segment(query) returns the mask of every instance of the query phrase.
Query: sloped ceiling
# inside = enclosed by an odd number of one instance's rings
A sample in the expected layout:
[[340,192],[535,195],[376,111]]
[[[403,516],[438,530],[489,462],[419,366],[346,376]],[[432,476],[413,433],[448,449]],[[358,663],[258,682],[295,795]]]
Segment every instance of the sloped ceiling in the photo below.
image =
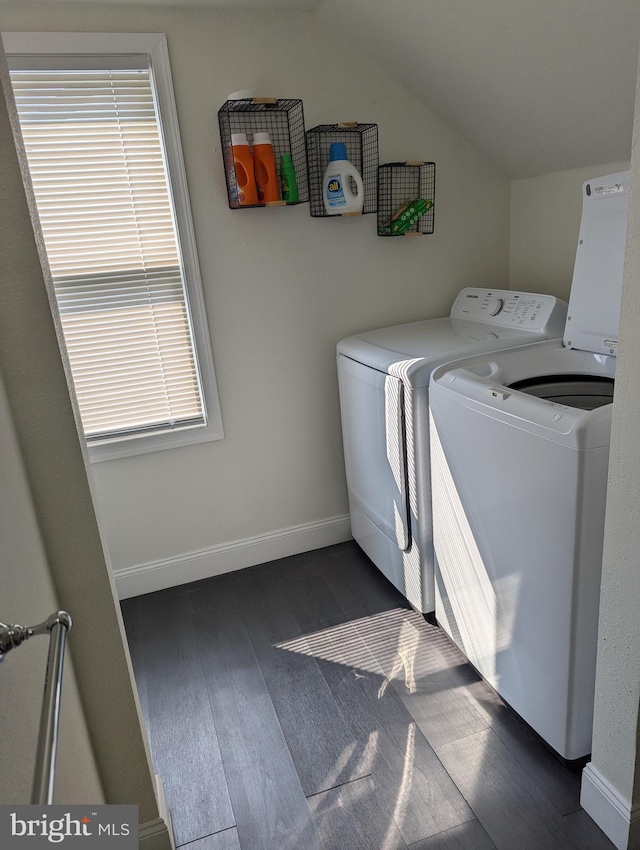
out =
[[[83,0],[87,2],[205,6],[223,10],[296,10],[310,13],[310,26],[316,17],[328,25],[328,37],[335,32],[368,51],[427,106],[514,179],[562,170],[628,160],[630,156],[640,22],[640,0]],[[362,120],[375,120],[375,116],[364,116]],[[424,156],[429,156],[427,139]]]
[[241,11],[251,10],[262,11],[273,10],[310,11],[318,7],[322,0],[80,0],[80,2],[95,3],[102,3],[106,2],[123,5],[134,6],[157,5],[206,7],[228,11],[232,10]]
[[630,155],[640,19],[640,3],[635,0],[385,0],[324,0],[315,13],[337,31],[342,31],[372,51],[421,101],[489,157],[510,177],[523,177],[628,159]]

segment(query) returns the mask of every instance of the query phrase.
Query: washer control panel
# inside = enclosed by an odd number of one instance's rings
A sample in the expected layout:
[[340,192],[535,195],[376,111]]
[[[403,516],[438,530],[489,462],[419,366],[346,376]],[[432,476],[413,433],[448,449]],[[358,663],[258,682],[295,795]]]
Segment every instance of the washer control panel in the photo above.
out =
[[566,304],[552,296],[505,290],[493,290],[477,288],[465,288],[458,294],[451,311],[451,317],[477,322],[491,323],[498,326],[533,331],[543,331],[550,324],[561,327],[564,323],[566,316]]

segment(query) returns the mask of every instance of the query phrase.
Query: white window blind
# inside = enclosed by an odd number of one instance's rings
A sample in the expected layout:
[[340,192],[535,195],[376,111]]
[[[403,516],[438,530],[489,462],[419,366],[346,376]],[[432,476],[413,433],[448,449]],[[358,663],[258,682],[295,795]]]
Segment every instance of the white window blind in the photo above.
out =
[[[173,209],[149,67],[128,67],[120,57],[103,69],[11,70],[11,76],[37,205],[85,434],[89,442],[204,425],[206,418]],[[100,57],[105,66],[109,57]]]

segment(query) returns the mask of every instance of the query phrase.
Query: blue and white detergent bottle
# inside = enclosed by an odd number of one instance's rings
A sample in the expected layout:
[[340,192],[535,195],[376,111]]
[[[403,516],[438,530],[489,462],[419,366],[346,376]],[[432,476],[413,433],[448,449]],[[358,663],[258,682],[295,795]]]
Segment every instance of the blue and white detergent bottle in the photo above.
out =
[[[325,209],[328,215],[337,215],[362,212],[364,201],[364,191],[362,179],[357,169],[347,158],[346,145],[341,142],[335,142],[330,145],[330,161],[323,179],[323,198]],[[357,190],[355,195],[352,190],[350,177],[354,182]]]

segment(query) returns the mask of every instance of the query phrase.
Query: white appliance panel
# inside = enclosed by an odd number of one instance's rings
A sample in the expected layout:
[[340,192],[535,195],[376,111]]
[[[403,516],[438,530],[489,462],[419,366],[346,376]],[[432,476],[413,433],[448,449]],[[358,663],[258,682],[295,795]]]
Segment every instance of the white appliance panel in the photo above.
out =
[[[597,629],[590,628],[597,619],[607,470],[608,446],[583,452],[560,444],[547,442],[506,422],[498,422],[476,410],[464,407],[452,394],[439,393],[437,387],[431,391],[431,456],[434,538],[436,558],[436,618],[478,670],[526,722],[567,759],[579,758],[590,752]],[[590,497],[576,500],[575,481],[589,480]],[[580,605],[573,603],[577,587]]]
[[[338,359],[338,374],[346,471],[350,490],[350,507],[352,514],[362,513],[400,550],[407,550],[410,544],[407,484],[407,462],[404,424],[403,385],[399,379],[358,363],[341,355]],[[364,420],[368,423],[367,428],[356,427]]]
[[452,307],[451,318],[487,323],[496,328],[508,328],[530,332],[537,332],[546,337],[560,336],[566,315],[565,311],[558,307],[564,303],[548,295],[518,292],[507,290],[481,290],[474,288],[466,288],[459,293]]
[[609,354],[617,353],[619,320],[622,287],[630,173],[623,172],[583,183],[583,210],[570,297],[568,317],[563,339],[565,345],[572,348]]

